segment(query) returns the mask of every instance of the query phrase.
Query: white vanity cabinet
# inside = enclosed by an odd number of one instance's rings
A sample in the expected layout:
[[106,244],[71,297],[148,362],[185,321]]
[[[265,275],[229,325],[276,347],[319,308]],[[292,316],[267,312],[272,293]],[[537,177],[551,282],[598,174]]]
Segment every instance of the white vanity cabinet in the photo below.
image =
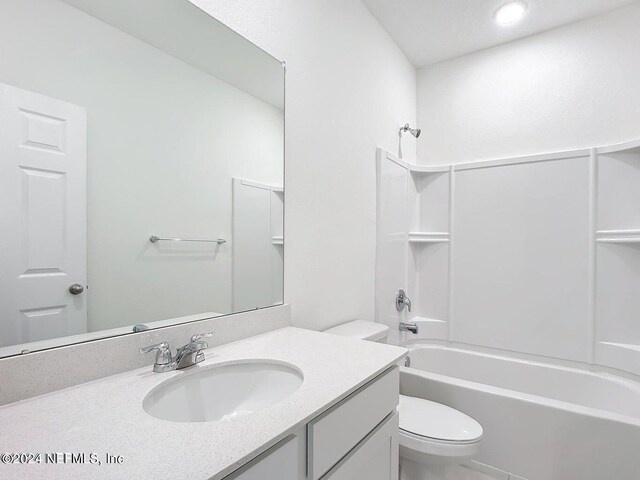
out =
[[399,398],[399,370],[397,366],[386,371],[331,408],[317,416],[306,425],[229,476],[224,480],[398,480],[398,414],[396,410]]
[[399,400],[399,368],[394,367],[376,378],[330,409],[312,420],[308,425],[307,442],[308,446],[307,453],[308,476],[309,480],[322,480],[332,468],[356,449],[366,449],[368,437],[389,415],[394,413]]
[[298,435],[291,435],[280,442],[224,479],[225,480],[299,480],[304,473],[304,468],[300,468],[301,464],[300,453],[304,454],[302,437]]
[[398,480],[398,435],[399,423],[398,412],[392,414],[360,443],[342,460],[325,475],[321,480]]

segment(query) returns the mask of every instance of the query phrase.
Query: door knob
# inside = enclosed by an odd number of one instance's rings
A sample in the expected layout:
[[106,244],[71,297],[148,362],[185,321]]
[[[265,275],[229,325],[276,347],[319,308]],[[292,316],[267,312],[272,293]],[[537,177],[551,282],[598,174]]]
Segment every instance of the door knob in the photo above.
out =
[[80,284],[76,283],[77,284],[72,284],[69,288],[69,292],[74,295],[76,295],[80,294],[84,291],[84,287]]

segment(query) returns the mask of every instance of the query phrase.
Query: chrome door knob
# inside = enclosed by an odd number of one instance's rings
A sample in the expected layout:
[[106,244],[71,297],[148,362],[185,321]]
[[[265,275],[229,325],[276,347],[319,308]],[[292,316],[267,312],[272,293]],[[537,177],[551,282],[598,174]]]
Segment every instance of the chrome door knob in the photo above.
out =
[[84,287],[80,284],[76,283],[77,284],[72,284],[69,288],[69,292],[73,295],[77,295],[82,293],[84,291]]

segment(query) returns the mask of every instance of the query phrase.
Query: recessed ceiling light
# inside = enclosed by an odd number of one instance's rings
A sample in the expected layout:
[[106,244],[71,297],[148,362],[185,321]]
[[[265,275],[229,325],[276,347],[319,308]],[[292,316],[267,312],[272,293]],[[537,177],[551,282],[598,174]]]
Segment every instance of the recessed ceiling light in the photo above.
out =
[[521,0],[518,0],[505,4],[498,9],[495,14],[495,20],[500,25],[508,25],[513,24],[521,20],[524,16],[527,10],[527,3]]

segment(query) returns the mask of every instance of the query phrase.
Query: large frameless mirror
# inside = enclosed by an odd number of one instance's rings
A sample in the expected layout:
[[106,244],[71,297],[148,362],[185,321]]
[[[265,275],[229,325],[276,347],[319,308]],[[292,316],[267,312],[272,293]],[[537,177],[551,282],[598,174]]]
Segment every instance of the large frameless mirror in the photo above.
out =
[[283,302],[283,235],[284,65],[186,0],[0,0],[0,357],[279,304]]

